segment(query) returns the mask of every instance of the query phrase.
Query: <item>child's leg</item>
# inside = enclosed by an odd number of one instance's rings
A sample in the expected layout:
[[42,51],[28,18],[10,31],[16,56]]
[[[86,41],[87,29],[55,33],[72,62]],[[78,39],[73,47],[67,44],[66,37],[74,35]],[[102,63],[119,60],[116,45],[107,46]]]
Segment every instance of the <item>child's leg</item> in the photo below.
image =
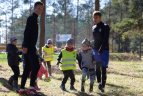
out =
[[51,63],[51,61],[47,61],[46,64],[47,62],[48,71],[50,76],[52,76]]
[[62,84],[64,87],[69,77],[69,71],[63,71],[64,78],[63,78],[61,86]]
[[89,91],[92,92],[93,91],[93,87],[95,79],[95,71],[91,71],[89,72],[90,80],[90,87]]
[[75,79],[75,75],[73,70],[69,70],[69,76],[71,80],[70,87],[71,90],[76,88],[74,88]]
[[13,72],[14,73],[13,78],[15,81],[18,81],[18,77],[20,72],[19,70],[19,66],[11,66],[11,68]]
[[86,78],[88,71],[86,68],[83,68],[82,70],[82,74],[81,87],[81,91],[84,92],[86,90],[84,89]]
[[18,90],[18,79],[20,71],[19,70],[19,66],[11,66],[11,68],[14,73],[13,77],[13,81],[12,84],[15,89]]

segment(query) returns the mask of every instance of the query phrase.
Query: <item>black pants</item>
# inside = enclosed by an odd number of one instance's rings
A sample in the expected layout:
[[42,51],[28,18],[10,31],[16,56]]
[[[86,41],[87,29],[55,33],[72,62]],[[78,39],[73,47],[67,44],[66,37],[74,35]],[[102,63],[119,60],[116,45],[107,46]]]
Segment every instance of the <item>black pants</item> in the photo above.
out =
[[66,83],[69,77],[70,77],[71,81],[70,85],[73,86],[74,86],[75,81],[75,77],[74,72],[73,70],[65,70],[67,71],[63,71],[64,77],[62,81],[62,85],[65,86]]
[[27,54],[24,55],[24,61],[25,65],[22,77],[21,84],[21,88],[24,89],[25,88],[25,84],[30,73],[31,71],[30,80],[30,86],[33,87],[35,86],[35,83],[37,79],[37,74],[40,67],[39,63],[38,56],[36,53],[35,51],[35,53],[31,53]]
[[10,66],[14,74],[15,75],[11,76],[13,79],[13,80],[18,81],[18,78],[20,73],[19,66],[13,65],[14,66]]
[[46,64],[48,68],[49,75],[51,76],[52,75],[51,62],[52,61],[46,61]]
[[103,89],[104,88],[106,83],[107,76],[106,67],[105,67],[99,66],[101,67],[96,67],[96,72],[97,78],[97,82],[102,84]]

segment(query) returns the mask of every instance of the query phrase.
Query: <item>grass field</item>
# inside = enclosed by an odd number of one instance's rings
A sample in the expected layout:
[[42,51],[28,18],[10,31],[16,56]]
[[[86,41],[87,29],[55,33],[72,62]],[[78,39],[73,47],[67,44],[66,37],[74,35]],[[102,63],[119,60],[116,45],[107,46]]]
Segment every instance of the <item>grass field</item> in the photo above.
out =
[[[60,90],[59,86],[61,82],[62,76],[62,75],[59,70],[58,71],[56,66],[54,66],[54,65],[56,62],[55,61],[53,62],[54,69],[53,77],[51,81],[52,82],[47,82],[40,80],[38,81],[39,85],[41,88],[41,92],[46,96],[143,96],[143,62],[127,62],[111,61],[109,65],[108,72],[108,77],[107,82],[106,89],[104,94],[100,92],[97,88],[97,83],[95,83],[94,90],[93,94],[88,92],[89,86],[89,81],[86,82],[86,93],[81,93],[80,90],[80,82],[81,74],[76,74],[76,80],[75,87],[76,87],[78,91],[74,92],[69,90],[69,80],[67,83],[66,88],[67,88],[69,92],[64,92]],[[4,59],[5,57],[5,55],[0,55],[0,92],[0,96],[20,96],[13,91],[12,91],[10,87],[7,83],[7,79],[12,75],[12,72],[8,66],[6,60]],[[26,86],[28,87],[29,83],[29,79]],[[21,79],[19,77],[19,85]],[[21,68],[22,69],[22,63],[20,66]],[[22,70],[21,71],[22,74]]]

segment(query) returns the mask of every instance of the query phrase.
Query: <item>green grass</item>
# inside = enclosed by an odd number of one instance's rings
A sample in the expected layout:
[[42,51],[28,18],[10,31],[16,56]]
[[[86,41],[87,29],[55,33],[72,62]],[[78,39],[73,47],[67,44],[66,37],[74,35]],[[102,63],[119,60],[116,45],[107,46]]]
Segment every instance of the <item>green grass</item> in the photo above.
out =
[[[68,81],[66,85],[66,88],[70,91],[68,92],[64,92],[60,90],[59,85],[61,84],[61,80],[63,76],[59,70],[56,70],[56,68],[58,67],[54,66],[56,63],[54,60],[53,64],[55,70],[54,71],[53,76],[54,76],[51,81],[52,82],[47,82],[40,80],[38,81],[39,85],[41,88],[41,92],[46,95],[49,96],[143,96],[143,87],[142,89],[143,83],[143,62],[123,62],[111,61],[108,70],[108,76],[106,88],[106,91],[103,95],[97,88],[97,83],[95,83],[94,90],[93,94],[88,92],[89,86],[89,79],[86,83],[86,93],[81,93],[80,90],[80,86],[81,74],[76,74],[76,80],[75,87],[76,87],[78,91],[76,92],[71,91],[69,90],[69,86],[70,82]],[[6,61],[4,60],[2,63],[0,60],[0,96],[20,96],[14,92],[10,90],[10,88],[7,83],[7,79],[12,75],[12,72],[8,66]],[[26,86],[27,88],[29,84],[29,80],[28,79]],[[21,74],[22,72],[22,64],[20,65],[21,69]],[[20,77],[19,79],[19,85],[20,83]]]

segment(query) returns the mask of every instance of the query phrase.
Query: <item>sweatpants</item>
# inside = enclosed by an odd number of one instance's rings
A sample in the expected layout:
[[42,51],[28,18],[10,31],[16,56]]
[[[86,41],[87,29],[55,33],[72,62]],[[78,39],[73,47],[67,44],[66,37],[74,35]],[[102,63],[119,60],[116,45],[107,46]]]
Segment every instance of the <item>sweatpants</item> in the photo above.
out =
[[70,86],[74,86],[75,81],[75,77],[74,72],[73,70],[65,70],[67,71],[63,71],[63,73],[64,77],[62,81],[62,84],[64,87],[69,77],[71,79]]
[[12,80],[18,81],[18,79],[20,72],[18,64],[17,66],[15,65],[12,66],[10,66],[14,74],[15,75],[13,75],[10,77],[14,79]]
[[95,69],[90,70],[87,68],[82,68],[82,82],[85,82],[87,77],[88,78],[90,79],[90,84],[94,84],[95,78],[96,72],[95,74]]
[[33,87],[35,86],[35,83],[37,79],[37,75],[40,67],[38,57],[39,56],[35,53],[37,52],[33,53],[24,54],[24,63],[25,65],[22,77],[21,84],[21,88],[24,89],[25,87],[26,82],[28,77],[31,71],[30,80],[30,86]]

